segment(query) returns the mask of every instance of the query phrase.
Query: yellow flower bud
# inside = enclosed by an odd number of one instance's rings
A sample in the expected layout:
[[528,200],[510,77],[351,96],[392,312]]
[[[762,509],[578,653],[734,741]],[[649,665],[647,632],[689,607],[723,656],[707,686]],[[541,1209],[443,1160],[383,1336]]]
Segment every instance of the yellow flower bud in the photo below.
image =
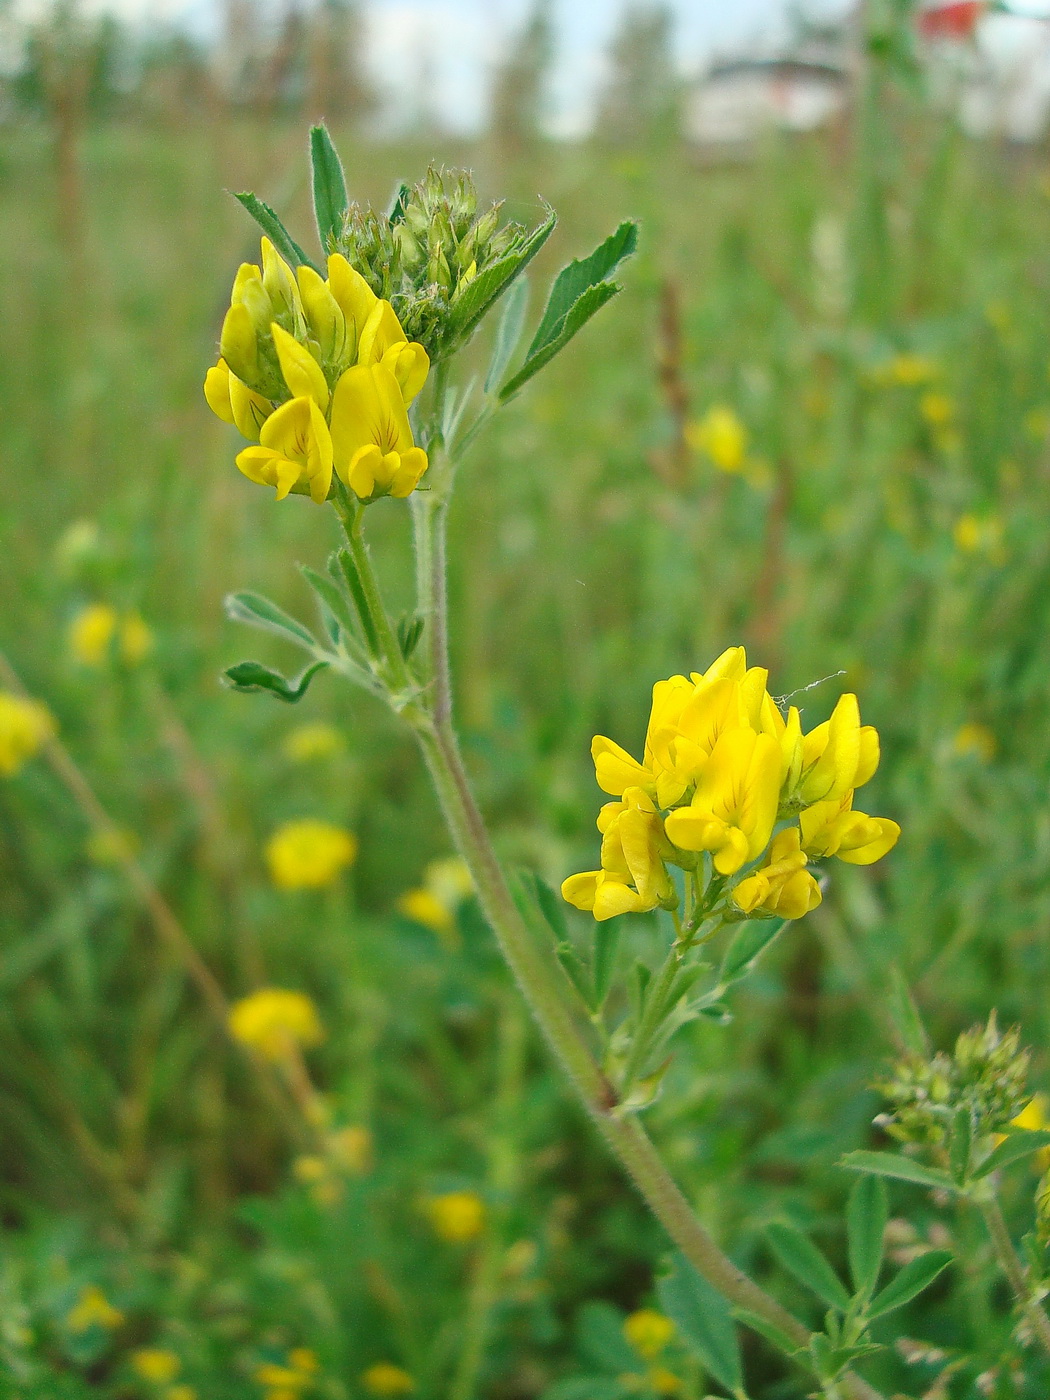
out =
[[257,379],[259,371],[258,333],[247,308],[243,303],[233,303],[227,311],[220,335],[220,356],[239,378],[249,384]]
[[323,413],[327,409],[330,395],[323,371],[310,352],[275,322],[271,327],[274,343],[283,377],[294,399],[312,399]]

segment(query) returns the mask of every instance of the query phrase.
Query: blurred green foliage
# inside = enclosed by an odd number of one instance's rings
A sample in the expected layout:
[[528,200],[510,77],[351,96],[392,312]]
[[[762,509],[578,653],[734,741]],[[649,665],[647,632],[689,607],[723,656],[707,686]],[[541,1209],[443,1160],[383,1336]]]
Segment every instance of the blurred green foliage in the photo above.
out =
[[[300,498],[278,506],[233,469],[234,440],[200,395],[236,262],[255,255],[249,221],[221,189],[257,188],[296,231],[310,226],[299,130],[205,121],[89,129],[72,178],[41,127],[6,127],[0,142],[0,401],[3,405],[0,647],[57,718],[62,738],[230,998],[268,984],[308,991],[329,1033],[308,1061],[336,1123],[367,1127],[375,1154],[327,1198],[294,1172],[305,1129],[229,1044],[117,866],[100,864],[83,814],[41,758],[0,786],[0,1205],[0,1363],[19,1397],[160,1396],[130,1360],[143,1345],[172,1349],[200,1398],[265,1396],[258,1369],[306,1346],[321,1364],[290,1393],[359,1397],[367,1367],[388,1360],[412,1374],[419,1397],[654,1394],[662,1383],[623,1338],[622,1313],[651,1304],[666,1242],[597,1145],[532,1036],[472,903],[444,941],[397,912],[397,900],[448,847],[415,753],[381,708],[321,675],[296,710],[218,687],[245,642],[220,608],[228,589],[258,588],[305,615],[311,598],[293,562],[318,564],[334,543],[334,519]],[[1050,175],[1043,156],[969,145],[942,123],[914,118],[896,134],[876,232],[842,132],[809,143],[769,143],[747,164],[703,167],[688,152],[519,151],[510,169],[492,147],[442,152],[530,224],[548,198],[562,223],[535,263],[540,281],[624,215],[641,219],[644,244],[623,296],[478,439],[453,508],[454,667],[469,762],[503,853],[551,882],[593,863],[597,801],[587,746],[596,731],[638,750],[652,682],[744,641],[780,695],[828,678],[800,699],[811,723],[853,688],[884,746],[872,808],[902,823],[901,845],[873,870],[837,868],[821,909],[783,936],[724,1026],[691,1027],[649,1122],[679,1178],[728,1249],[798,1310],[811,1306],[762,1237],[777,1216],[809,1230],[842,1265],[843,1151],[877,1143],[873,1082],[894,1046],[894,968],[908,980],[938,1045],[996,1005],[1035,1050],[1033,1083],[1046,1079],[1050,824]],[[902,1185],[892,1191],[891,1256],[951,1242],[979,1265],[949,1274],[880,1334],[932,1339],[943,1355],[887,1350],[872,1369],[886,1388],[921,1395],[947,1363],[946,1395],[1045,1396],[1048,1374],[1012,1342],[1009,1305],[982,1257],[980,1223]],[[275,891],[261,853],[275,826],[303,815],[347,825],[362,843],[353,874],[336,891]],[[156,640],[142,665],[85,667],[69,654],[68,624],[92,602],[140,611]],[[396,177],[420,173],[434,150],[344,144],[352,195],[384,203]],[[384,500],[367,519],[395,606],[408,604],[406,511]],[[713,405],[731,408],[747,431],[746,470],[718,471],[691,429]],[[487,1207],[480,1239],[454,1245],[436,1235],[425,1201],[448,1190],[478,1192]],[[744,1365],[755,1398],[800,1397],[806,1385],[751,1338]],[[323,761],[294,760],[283,745],[297,725],[324,720],[341,728],[346,746]],[[123,1316],[76,1331],[69,1314],[92,1286]],[[660,1362],[696,1400],[712,1388],[674,1342]],[[1007,1179],[1019,1230],[1027,1227],[1034,1179],[1022,1165]],[[648,953],[656,929],[644,917],[625,930],[625,956]],[[261,659],[286,667],[292,659],[275,639]]]

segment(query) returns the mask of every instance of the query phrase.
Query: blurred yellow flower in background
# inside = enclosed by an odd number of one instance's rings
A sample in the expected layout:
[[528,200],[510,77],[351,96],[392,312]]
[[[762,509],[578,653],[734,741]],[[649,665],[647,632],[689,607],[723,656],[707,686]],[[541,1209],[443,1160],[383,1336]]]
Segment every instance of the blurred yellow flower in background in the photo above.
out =
[[732,408],[725,405],[716,404],[698,421],[688,424],[685,430],[686,441],[690,448],[705,455],[721,471],[732,474],[741,472],[746,461],[749,442],[749,434],[745,426]]
[[643,1358],[650,1360],[659,1355],[667,1346],[673,1338],[675,1329],[672,1320],[656,1310],[647,1308],[636,1311],[628,1316],[623,1323],[623,1332],[627,1341]]
[[181,1360],[173,1351],[157,1348],[143,1348],[133,1352],[131,1356],[131,1365],[138,1376],[147,1381],[158,1384],[165,1384],[173,1381],[181,1369]]
[[286,1363],[265,1362],[256,1369],[253,1379],[266,1388],[266,1400],[298,1400],[301,1393],[312,1385],[319,1368],[319,1362],[314,1352],[307,1348],[294,1348],[288,1352]]
[[344,870],[355,861],[359,845],[353,834],[343,828],[321,820],[306,818],[285,823],[275,831],[267,845],[265,854],[273,883],[279,888],[287,890],[324,887],[333,884]]
[[955,414],[955,405],[952,397],[940,392],[930,391],[923,394],[918,402],[921,415],[931,426],[942,427],[950,423]]
[[953,540],[958,550],[963,554],[982,555],[991,562],[999,564],[1005,562],[1006,555],[1003,543],[1003,524],[999,516],[991,515],[982,517],[972,513],[966,513],[957,520],[953,529]]
[[377,1362],[361,1374],[361,1384],[369,1394],[379,1397],[390,1397],[410,1394],[415,1388],[415,1384],[410,1374],[401,1368],[389,1362]]
[[98,829],[90,833],[85,843],[85,853],[91,862],[105,868],[121,865],[134,858],[139,844],[135,833],[125,828],[112,826]]
[[97,603],[85,607],[74,617],[69,629],[69,646],[74,659],[84,666],[100,667],[112,653],[115,647],[121,659],[128,665],[138,665],[152,649],[153,639],[151,631],[137,612],[120,613],[108,604]]
[[940,368],[936,361],[928,357],[912,353],[903,353],[895,356],[876,367],[871,374],[876,383],[884,385],[896,385],[904,387],[915,387],[936,380],[940,373]]
[[397,901],[397,909],[408,918],[433,931],[447,948],[454,949],[459,943],[456,927],[456,917],[460,904],[473,893],[473,881],[466,863],[458,856],[431,861],[425,869],[421,885],[404,893]]
[[485,1203],[477,1193],[469,1191],[456,1191],[432,1195],[427,1198],[424,1205],[432,1227],[439,1238],[449,1243],[459,1244],[468,1242],[478,1237],[484,1229],[487,1215]]
[[286,736],[283,746],[283,752],[292,762],[305,763],[331,758],[345,749],[344,737],[335,726],[321,721],[299,725]]
[[28,759],[32,758],[47,738],[54,733],[55,725],[51,714],[42,703],[0,690],[0,776],[9,777],[14,775]]
[[76,1302],[67,1315],[65,1321],[67,1327],[74,1333],[83,1333],[96,1326],[108,1331],[114,1330],[122,1325],[125,1319],[123,1313],[109,1302],[100,1288],[94,1285],[87,1285],[81,1291]]
[[197,1392],[195,1388],[186,1384],[177,1384],[167,1387],[162,1393],[162,1400],[197,1400]]
[[995,736],[987,726],[977,722],[967,722],[960,726],[953,738],[952,745],[954,752],[960,756],[974,755],[986,764],[995,758],[998,748]]
[[286,1059],[295,1045],[310,1048],[323,1041],[324,1031],[313,1001],[305,993],[277,988],[263,988],[235,1002],[229,1011],[228,1026],[233,1037],[267,1059],[276,1062]]

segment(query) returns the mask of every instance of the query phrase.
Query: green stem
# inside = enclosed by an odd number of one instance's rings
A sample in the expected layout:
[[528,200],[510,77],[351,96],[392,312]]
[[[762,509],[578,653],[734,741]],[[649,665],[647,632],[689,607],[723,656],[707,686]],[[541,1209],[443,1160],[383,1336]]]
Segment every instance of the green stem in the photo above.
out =
[[[581,1027],[568,1000],[563,975],[551,955],[538,943],[515,905],[471,789],[452,722],[451,686],[447,661],[446,546],[447,510],[433,506],[417,511],[415,528],[432,531],[430,543],[423,542],[431,573],[421,593],[420,607],[430,615],[432,669],[430,715],[405,712],[415,731],[454,844],[471,870],[479,903],[542,1034],[571,1081],[583,1106],[667,1233],[689,1261],[733,1305],[761,1317],[803,1351],[808,1345],[810,1330],[731,1262],[700,1223],[636,1116],[618,1116],[618,1096],[598,1065],[588,1033]],[[852,1373],[844,1381],[850,1400],[883,1400],[879,1392]],[[354,560],[375,586],[367,551],[359,544],[363,558]],[[381,634],[391,632],[385,617],[376,621]],[[382,608],[377,585],[373,588],[377,607]]]
[[362,532],[364,506],[352,501],[344,489],[334,496],[333,500],[364,595],[364,599],[378,640],[381,655],[391,687],[396,691],[408,692],[412,687],[413,682],[396,636],[383,603],[380,588]]
[[642,1069],[654,1034],[662,1021],[666,1010],[666,1004],[679,969],[680,959],[678,949],[675,945],[669,952],[662,968],[648,988],[643,1011],[633,1037],[629,1056],[622,1075],[620,1090],[622,1098],[627,1098],[635,1080]]
[[995,1255],[1025,1316],[1030,1322],[1044,1350],[1050,1355],[1050,1320],[1041,1305],[1033,1298],[1024,1270],[1015,1250],[996,1195],[990,1194],[979,1206],[989,1233]]

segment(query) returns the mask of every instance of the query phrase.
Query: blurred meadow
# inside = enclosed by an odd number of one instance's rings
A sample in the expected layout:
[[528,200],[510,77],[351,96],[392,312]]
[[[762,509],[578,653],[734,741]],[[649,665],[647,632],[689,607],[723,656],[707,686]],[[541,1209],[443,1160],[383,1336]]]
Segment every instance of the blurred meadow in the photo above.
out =
[[[235,434],[210,414],[201,393],[237,264],[258,254],[251,222],[225,191],[257,190],[305,243],[310,225],[305,123],[326,114],[355,199],[385,205],[398,178],[418,179],[430,161],[472,168],[481,193],[531,223],[549,199],[560,225],[529,274],[534,290],[626,216],[639,219],[643,238],[619,299],[475,443],[452,513],[453,660],[468,761],[503,855],[553,885],[591,863],[598,795],[587,751],[594,732],[639,745],[653,682],[743,642],[778,696],[794,693],[813,724],[849,689],[883,738],[875,808],[901,823],[901,844],[877,869],[839,869],[822,906],[782,937],[724,1026],[702,1020],[685,1031],[664,1095],[646,1117],[684,1189],[725,1248],[795,1308],[809,1306],[762,1239],[769,1220],[788,1216],[841,1259],[842,1152],[876,1143],[877,1081],[895,1047],[894,990],[906,979],[938,1046],[995,1008],[1034,1050],[1032,1087],[1050,1087],[1050,161],[1046,145],[967,135],[890,49],[871,48],[867,75],[844,113],[814,133],[765,132],[740,153],[705,152],[679,134],[675,76],[638,42],[623,47],[598,134],[569,143],[543,137],[534,110],[542,32],[502,69],[491,129],[468,141],[426,126],[380,140],[347,94],[349,78],[271,67],[250,94],[230,97],[192,44],[142,55],[135,86],[106,80],[116,30],[60,11],[27,34],[24,65],[5,79],[0,137],[1,690],[25,688],[53,714],[58,740],[0,783],[0,1376],[20,1400],[288,1400],[414,1394],[422,1400],[722,1393],[675,1341],[632,1344],[622,1318],[653,1306],[666,1242],[573,1103],[537,1041],[457,866],[413,746],[380,706],[322,676],[295,708],[221,688],[220,672],[249,652],[221,603],[231,588],[258,588],[303,615],[313,603],[293,564],[320,565],[336,541],[332,520],[301,497],[278,505],[234,470]],[[887,1391],[916,1396],[1046,1396],[1049,1376],[1014,1349],[1007,1300],[988,1270],[957,1271],[900,1314],[898,1331],[933,1341],[941,1356],[891,1347],[874,1367]],[[227,1004],[273,987],[307,994],[301,1056],[289,1065],[227,1035]],[[280,877],[273,834],[304,818],[352,833],[314,889]],[[973,1218],[900,1186],[912,1223],[891,1226],[897,1256],[975,1232]],[[411,564],[405,513],[382,501],[368,521],[397,608],[407,606]],[[753,1400],[803,1396],[807,1385],[754,1338],[744,1353]],[[1022,1168],[1008,1181],[1020,1219],[1035,1182]],[[645,952],[649,919],[640,918],[622,956]],[[280,640],[268,640],[261,659],[292,665]]]

